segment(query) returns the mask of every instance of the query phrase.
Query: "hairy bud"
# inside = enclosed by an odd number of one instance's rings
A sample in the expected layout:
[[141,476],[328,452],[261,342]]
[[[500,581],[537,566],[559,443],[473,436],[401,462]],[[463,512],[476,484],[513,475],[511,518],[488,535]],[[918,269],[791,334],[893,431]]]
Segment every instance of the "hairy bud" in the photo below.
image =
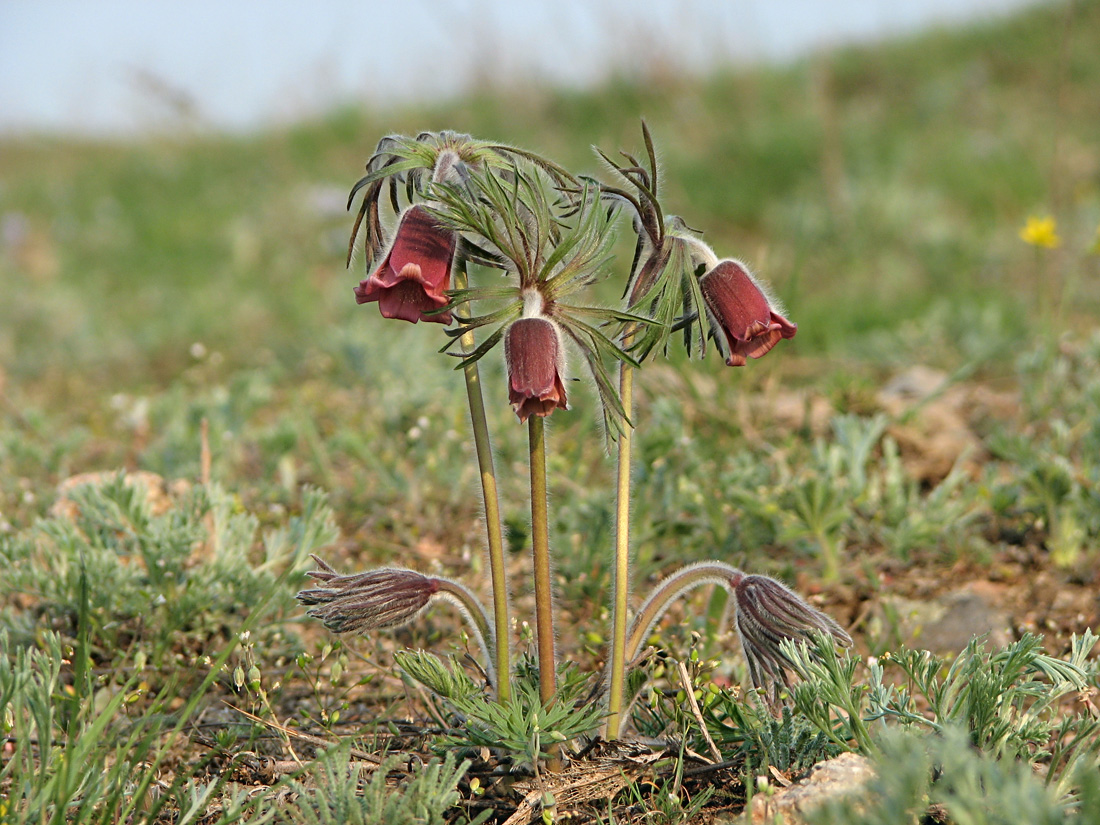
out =
[[322,621],[328,629],[338,633],[367,631],[404,625],[415,619],[424,609],[440,588],[439,581],[411,570],[396,568],[383,568],[352,575],[341,575],[317,557],[312,556],[322,569],[309,574],[325,586],[302,590],[297,595],[298,601],[305,605],[316,605],[307,614]]
[[809,638],[815,631],[830,634],[839,645],[846,646],[852,644],[852,639],[832,618],[810,606],[782,583],[768,577],[759,575],[742,575],[731,580],[735,597],[735,622],[749,668],[750,676],[755,687],[764,690],[770,702],[778,702],[780,686],[789,687],[787,670],[792,665],[779,647],[784,640],[797,640]]

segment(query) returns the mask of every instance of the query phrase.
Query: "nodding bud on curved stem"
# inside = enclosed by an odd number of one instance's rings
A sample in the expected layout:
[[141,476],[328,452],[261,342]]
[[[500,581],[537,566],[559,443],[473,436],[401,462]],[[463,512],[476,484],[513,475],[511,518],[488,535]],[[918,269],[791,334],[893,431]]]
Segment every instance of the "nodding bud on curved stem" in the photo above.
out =
[[324,586],[301,590],[295,598],[304,605],[317,605],[306,613],[322,621],[327,628],[337,633],[359,632],[403,626],[413,621],[424,611],[433,596],[440,592],[437,581],[411,570],[394,568],[382,568],[351,575],[340,575],[318,557],[312,556],[322,570],[310,572],[310,576],[324,583]]
[[643,643],[654,626],[677,598],[693,588],[707,584],[713,584],[732,591],[731,578],[743,574],[734,567],[719,562],[700,562],[682,568],[659,583],[637,612],[628,631],[625,658],[628,663],[637,657]]
[[831,617],[812,607],[779,581],[760,575],[749,575],[727,564],[719,562],[701,562],[683,568],[659,583],[635,616],[628,635],[625,658],[629,662],[636,658],[645,639],[676,598],[697,586],[713,584],[724,588],[733,595],[736,627],[754,687],[763,690],[767,701],[774,705],[779,701],[780,686],[789,687],[787,671],[791,664],[780,648],[783,641],[810,638],[816,631],[828,634],[841,646],[852,645],[852,639]]
[[744,575],[734,584],[735,610],[735,625],[740,639],[754,687],[763,688],[770,704],[777,705],[780,698],[780,686],[790,687],[787,671],[793,665],[781,649],[782,641],[808,639],[815,633],[829,634],[837,644],[846,647],[852,644],[852,638],[830,616],[812,607],[779,581],[762,575]]
[[481,649],[491,684],[496,682],[491,647],[493,636],[485,609],[475,595],[462,585],[447,578],[425,576],[415,571],[401,568],[381,568],[357,574],[341,575],[316,555],[311,555],[321,570],[309,572],[324,586],[301,590],[296,597],[303,605],[316,605],[306,614],[322,621],[327,628],[336,633],[358,633],[407,625],[423,614],[433,599],[439,597],[456,604],[468,622]]

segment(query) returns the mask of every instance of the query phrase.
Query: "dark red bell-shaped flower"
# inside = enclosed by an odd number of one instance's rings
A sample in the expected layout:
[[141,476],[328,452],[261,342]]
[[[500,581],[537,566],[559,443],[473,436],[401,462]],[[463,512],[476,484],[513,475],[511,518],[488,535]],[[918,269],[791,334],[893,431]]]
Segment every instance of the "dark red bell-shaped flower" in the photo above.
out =
[[725,335],[729,352],[726,363],[731,366],[744,366],[748,357],[761,358],[782,338],[793,338],[798,327],[773,310],[767,297],[744,265],[736,260],[721,260],[700,278],[701,291],[712,317]]
[[539,316],[518,319],[507,329],[504,340],[509,386],[509,400],[521,421],[525,421],[532,415],[545,417],[558,408],[567,409],[567,397],[561,376],[563,351],[558,328],[550,321]]
[[444,294],[450,285],[450,276],[457,240],[455,232],[439,225],[434,217],[421,205],[413,205],[403,213],[392,244],[383,261],[374,273],[355,288],[356,301],[360,304],[377,301],[382,315],[387,318],[397,318],[414,323],[421,321],[450,324],[453,318],[449,311],[436,314],[427,314],[448,304],[449,298]]

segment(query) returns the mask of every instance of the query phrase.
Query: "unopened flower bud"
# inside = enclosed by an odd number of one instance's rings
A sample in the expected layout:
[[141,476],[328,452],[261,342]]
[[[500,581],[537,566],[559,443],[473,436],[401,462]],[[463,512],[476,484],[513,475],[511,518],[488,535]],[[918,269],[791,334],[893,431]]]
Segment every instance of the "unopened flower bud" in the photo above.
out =
[[839,645],[848,646],[853,640],[831,617],[809,605],[783,584],[766,576],[743,574],[731,580],[735,596],[735,622],[749,668],[750,676],[755,687],[764,689],[771,702],[777,702],[780,685],[789,687],[787,669],[792,665],[781,649],[781,643],[785,640],[809,639],[815,632],[829,633]]
[[298,601],[305,605],[317,605],[307,614],[320,620],[334,633],[360,632],[404,625],[416,618],[440,589],[438,581],[411,570],[395,568],[383,568],[353,575],[340,575],[314,555],[322,570],[310,572],[310,576],[324,583],[323,587],[302,590],[297,595]]

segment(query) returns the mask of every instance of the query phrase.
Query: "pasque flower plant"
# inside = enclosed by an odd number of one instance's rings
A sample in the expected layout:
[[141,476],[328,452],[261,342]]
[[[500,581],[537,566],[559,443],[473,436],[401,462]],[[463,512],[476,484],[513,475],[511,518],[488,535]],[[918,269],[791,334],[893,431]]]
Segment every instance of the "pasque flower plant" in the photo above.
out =
[[[382,138],[348,204],[363,192],[351,244],[363,229],[369,276],[354,290],[358,303],[378,302],[383,317],[445,324],[442,352],[454,356],[466,379],[474,439],[483,486],[494,610],[485,610],[471,591],[455,582],[393,567],[343,577],[318,558],[317,585],[299,592],[299,600],[334,632],[363,632],[415,621],[437,597],[457,601],[485,652],[486,670],[502,702],[510,696],[510,618],[495,470],[478,362],[503,343],[508,401],[528,430],[536,648],[541,701],[548,705],[555,697],[557,668],[546,488],[546,417],[570,409],[566,389],[570,363],[579,363],[594,383],[609,440],[618,456],[615,546],[607,551],[614,570],[611,641],[602,693],[606,708],[606,736],[619,738],[625,729],[624,676],[655,624],[674,600],[696,586],[713,584],[730,591],[734,621],[753,683],[771,704],[781,702],[790,666],[781,644],[822,631],[844,646],[852,641],[841,627],[779,582],[714,561],[685,567],[660,582],[631,618],[629,611],[631,440],[636,421],[632,407],[632,373],[681,331],[690,353],[703,353],[712,339],[732,367],[762,356],[797,330],[744,263],[720,258],[679,218],[667,215],[658,198],[658,170],[652,141],[643,124],[646,164],[625,153],[621,163],[601,154],[613,179],[609,182],[576,175],[529,151],[448,132]],[[615,229],[626,216],[636,236],[634,259],[624,274],[624,306],[606,308],[590,297],[592,284],[615,275],[609,250]],[[395,228],[387,240],[381,214],[388,201]],[[470,283],[470,264],[478,265],[478,282]]]

